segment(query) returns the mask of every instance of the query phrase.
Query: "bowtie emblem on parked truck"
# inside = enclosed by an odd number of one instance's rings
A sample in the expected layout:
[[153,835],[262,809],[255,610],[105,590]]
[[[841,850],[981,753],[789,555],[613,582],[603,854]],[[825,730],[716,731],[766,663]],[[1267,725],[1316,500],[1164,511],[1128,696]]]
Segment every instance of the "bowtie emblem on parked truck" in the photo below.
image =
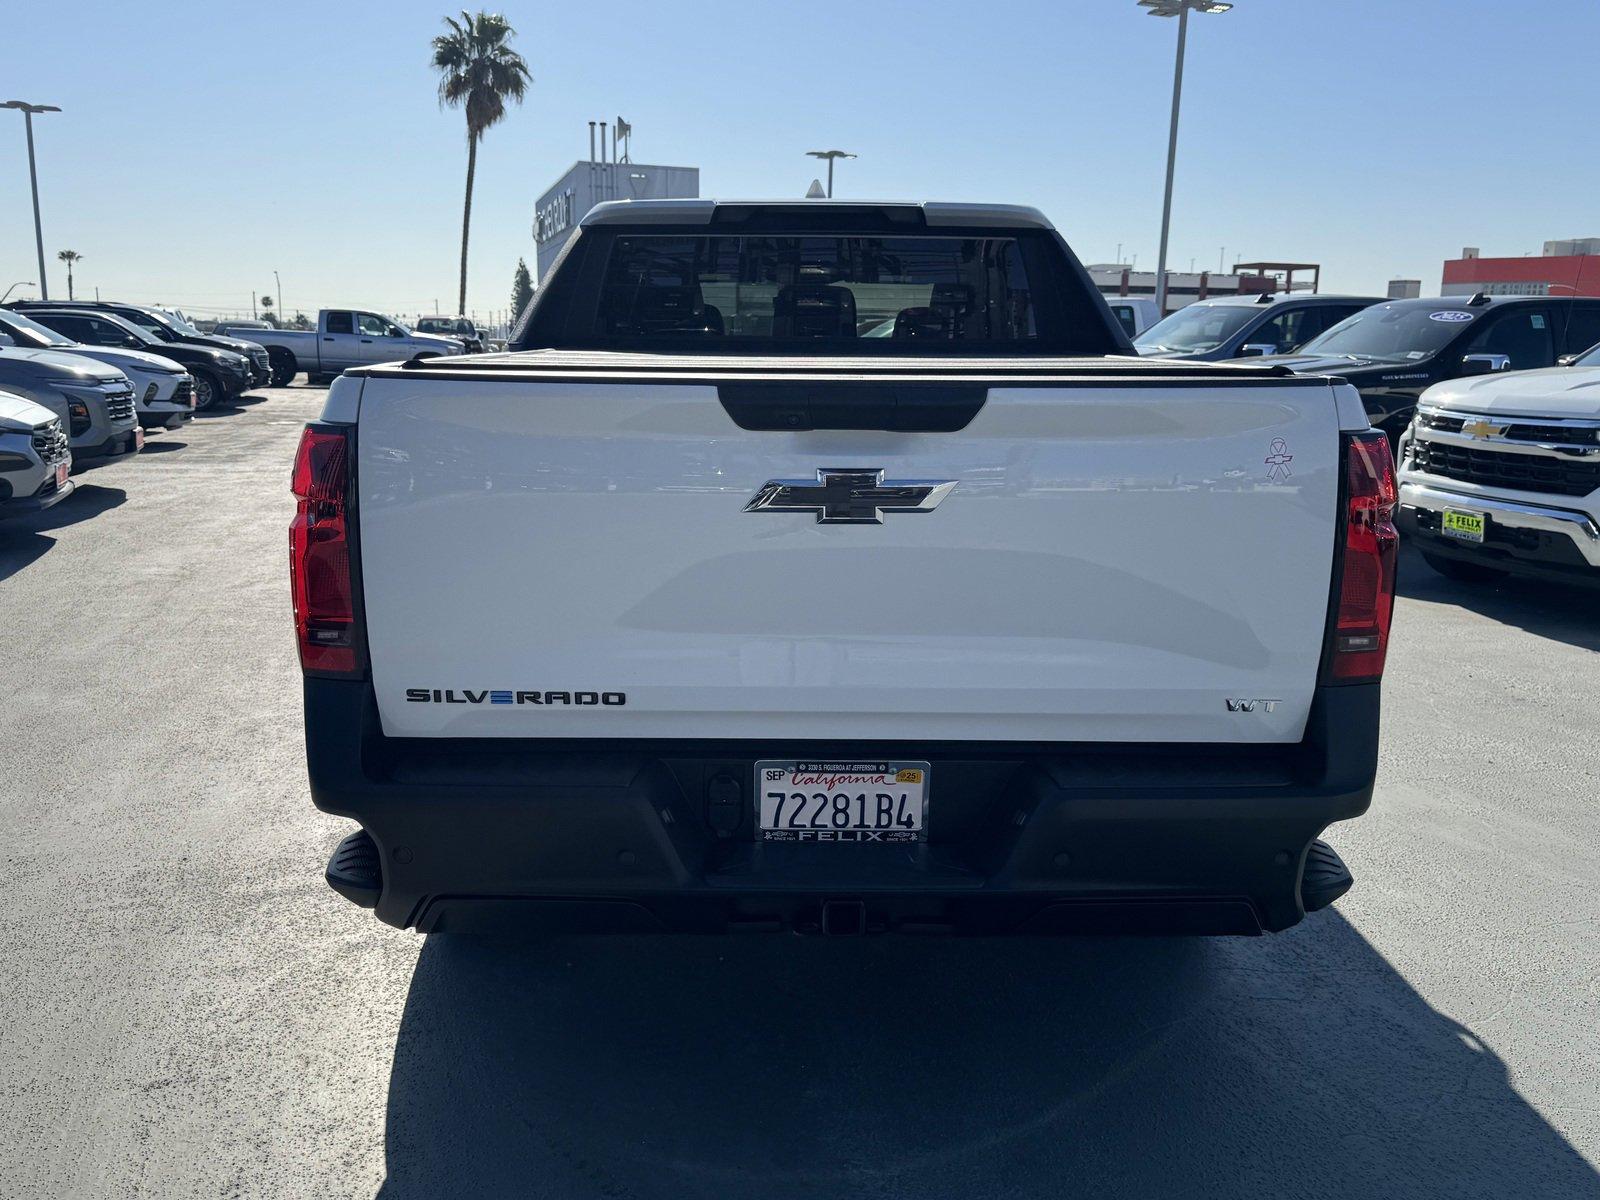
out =
[[884,513],[924,513],[933,511],[956,486],[957,480],[885,480],[883,469],[817,469],[815,481],[802,479],[768,480],[745,506],[745,512],[816,513],[817,523],[883,523]]

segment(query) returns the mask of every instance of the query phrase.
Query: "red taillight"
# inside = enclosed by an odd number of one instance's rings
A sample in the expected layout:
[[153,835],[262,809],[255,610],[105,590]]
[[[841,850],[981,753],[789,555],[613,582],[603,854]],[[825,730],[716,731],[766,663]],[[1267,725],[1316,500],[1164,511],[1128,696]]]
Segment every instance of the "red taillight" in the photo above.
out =
[[357,674],[360,670],[348,522],[350,443],[346,428],[312,423],[303,431],[293,471],[292,490],[299,503],[290,530],[290,572],[298,649],[303,671],[336,674]]
[[1343,519],[1343,553],[1328,666],[1329,679],[1339,682],[1374,681],[1382,677],[1392,614],[1399,537],[1393,521],[1397,492],[1392,454],[1386,436],[1376,431],[1350,436],[1345,445],[1346,491]]

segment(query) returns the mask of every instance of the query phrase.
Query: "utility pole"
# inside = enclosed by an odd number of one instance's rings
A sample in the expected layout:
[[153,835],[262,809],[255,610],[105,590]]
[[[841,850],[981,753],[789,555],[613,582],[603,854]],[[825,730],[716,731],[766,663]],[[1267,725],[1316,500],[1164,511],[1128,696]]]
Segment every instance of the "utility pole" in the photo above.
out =
[[48,286],[43,243],[32,122],[32,117],[35,113],[60,112],[60,107],[51,105],[36,105],[25,101],[11,100],[0,104],[0,108],[18,109],[24,113],[36,238],[36,245],[40,277],[38,284],[41,291],[41,299],[48,300]]

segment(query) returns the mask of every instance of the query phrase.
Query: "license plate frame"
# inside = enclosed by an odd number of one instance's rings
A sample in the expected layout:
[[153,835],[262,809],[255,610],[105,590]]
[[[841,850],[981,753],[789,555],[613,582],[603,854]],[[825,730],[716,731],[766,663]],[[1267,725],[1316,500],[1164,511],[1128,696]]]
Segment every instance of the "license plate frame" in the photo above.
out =
[[1489,518],[1486,513],[1463,509],[1448,508],[1442,511],[1440,518],[1440,531],[1443,536],[1471,544],[1483,544],[1486,539]]
[[69,473],[69,463],[65,460],[55,465],[54,472],[54,486],[58,490],[64,487],[67,481]]
[[[926,841],[928,805],[931,788],[931,765],[924,760],[784,760],[760,760],[754,764],[755,838],[758,842],[825,842],[912,845]],[[843,825],[835,823],[841,811],[845,818]]]

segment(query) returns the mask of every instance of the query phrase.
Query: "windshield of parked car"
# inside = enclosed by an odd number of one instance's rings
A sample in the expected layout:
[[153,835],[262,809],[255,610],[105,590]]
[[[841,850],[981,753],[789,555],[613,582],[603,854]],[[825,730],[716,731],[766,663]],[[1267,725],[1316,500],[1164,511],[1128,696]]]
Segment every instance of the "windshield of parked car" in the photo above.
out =
[[78,344],[57,331],[15,312],[7,311],[0,319],[0,331],[11,334],[19,346],[41,349],[69,347]]
[[138,310],[131,310],[125,315],[120,313],[114,318],[141,330],[146,334],[148,339],[161,342],[173,342],[179,340],[178,335],[164,323],[151,315]]
[[1133,339],[1135,346],[1142,350],[1201,353],[1215,349],[1230,339],[1254,319],[1261,309],[1248,305],[1202,305],[1196,304],[1174,312]]
[[1573,365],[1590,366],[1600,366],[1600,344],[1597,344],[1581,354],[1574,361]]
[[1301,348],[1300,353],[1350,356],[1395,361],[1415,361],[1430,357],[1444,346],[1479,315],[1471,309],[1441,306],[1436,302],[1398,304],[1380,304],[1350,316]]
[[204,336],[192,323],[181,317],[167,314],[165,322],[170,329],[185,337]]

